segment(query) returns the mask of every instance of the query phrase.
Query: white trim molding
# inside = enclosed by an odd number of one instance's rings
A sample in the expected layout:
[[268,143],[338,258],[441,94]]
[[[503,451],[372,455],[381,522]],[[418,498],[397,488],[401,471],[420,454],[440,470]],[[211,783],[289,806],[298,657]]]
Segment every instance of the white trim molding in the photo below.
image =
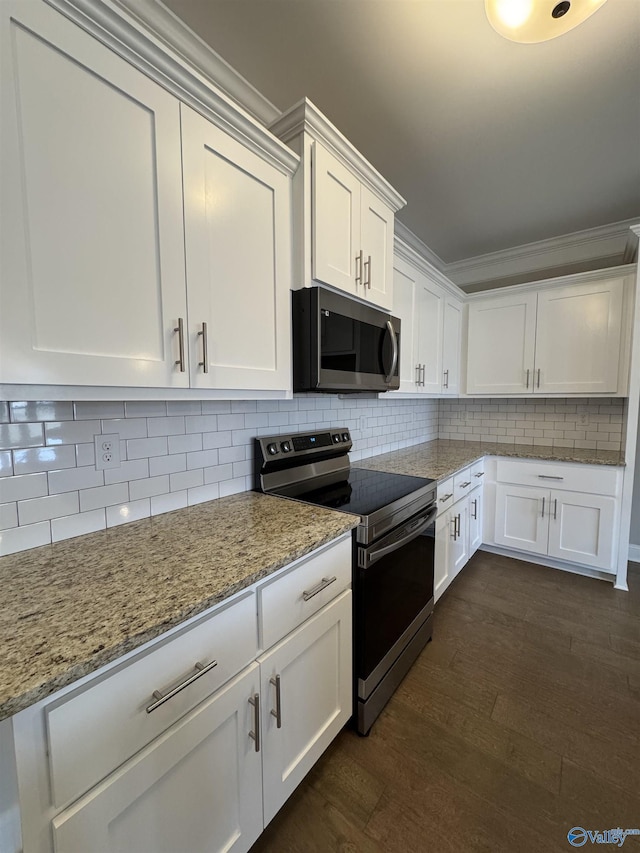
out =
[[442,270],[451,280],[464,289],[475,285],[499,286],[501,280],[535,276],[539,279],[561,276],[563,268],[588,269],[611,267],[633,262],[633,249],[628,247],[630,228],[636,221],[627,220],[527,244],[443,265]]
[[319,141],[350,170],[356,172],[361,181],[367,185],[377,196],[396,212],[406,205],[406,201],[372,165],[308,98],[303,98],[284,113],[270,125],[271,132],[285,143],[299,136],[302,132],[306,132]]
[[640,563],[640,545],[629,544],[629,551],[628,558],[630,562]]
[[451,284],[454,283],[443,274],[446,267],[445,262],[404,224],[395,218],[394,230],[396,237],[409,247],[422,259],[427,261],[433,269],[437,271],[441,275]]
[[[465,292],[452,282],[438,269],[425,256],[416,245],[421,242],[403,225],[401,237],[396,227],[394,238],[394,257],[402,258],[420,270],[432,280],[458,299],[465,300],[466,296]],[[404,235],[410,235],[414,239],[410,242],[406,241]],[[396,391],[393,396],[398,396]]]

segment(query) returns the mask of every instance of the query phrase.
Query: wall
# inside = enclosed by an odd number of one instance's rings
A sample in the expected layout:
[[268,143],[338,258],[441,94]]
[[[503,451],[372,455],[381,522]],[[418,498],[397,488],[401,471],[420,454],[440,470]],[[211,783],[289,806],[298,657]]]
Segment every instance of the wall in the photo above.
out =
[[[438,400],[374,399],[320,395],[302,395],[291,401],[83,402],[0,403],[0,556],[114,526],[252,488],[253,436],[325,428],[330,425],[348,427],[354,442],[352,461],[437,437]],[[95,467],[94,434],[119,433],[122,467],[98,472]]]
[[621,398],[527,399],[441,400],[439,412],[439,437],[457,440],[485,440],[503,443],[536,445],[618,451],[624,448],[625,399]]

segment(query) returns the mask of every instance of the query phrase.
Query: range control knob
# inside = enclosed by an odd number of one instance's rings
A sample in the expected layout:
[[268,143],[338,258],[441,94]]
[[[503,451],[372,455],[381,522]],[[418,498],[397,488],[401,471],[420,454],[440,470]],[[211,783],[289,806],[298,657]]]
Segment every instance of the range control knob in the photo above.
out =
[[341,435],[338,433],[334,434],[332,436],[333,443],[340,443],[341,441]]
[[290,441],[285,441],[281,443],[281,449],[284,453],[288,453],[292,450]]
[[345,442],[349,441],[349,434],[348,432],[344,432],[343,434],[342,432],[342,440]]
[[267,451],[269,455],[275,455],[279,453],[277,444],[273,443],[271,443],[267,445]]

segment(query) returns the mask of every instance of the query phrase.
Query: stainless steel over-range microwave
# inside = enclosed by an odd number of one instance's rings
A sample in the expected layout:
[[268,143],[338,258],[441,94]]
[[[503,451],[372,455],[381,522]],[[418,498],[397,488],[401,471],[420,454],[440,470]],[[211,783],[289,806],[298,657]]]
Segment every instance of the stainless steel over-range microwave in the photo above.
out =
[[343,393],[369,391],[380,392],[399,388],[400,320],[380,310],[318,287],[293,291],[292,299],[294,391],[337,392]]

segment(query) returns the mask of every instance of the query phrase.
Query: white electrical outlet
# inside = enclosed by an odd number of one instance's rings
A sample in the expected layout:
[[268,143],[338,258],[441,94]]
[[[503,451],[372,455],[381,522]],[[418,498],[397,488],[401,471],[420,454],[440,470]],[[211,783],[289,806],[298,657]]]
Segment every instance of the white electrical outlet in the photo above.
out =
[[96,466],[96,470],[101,470],[117,468],[121,466],[120,449],[120,438],[118,433],[113,434],[97,435],[94,436]]

